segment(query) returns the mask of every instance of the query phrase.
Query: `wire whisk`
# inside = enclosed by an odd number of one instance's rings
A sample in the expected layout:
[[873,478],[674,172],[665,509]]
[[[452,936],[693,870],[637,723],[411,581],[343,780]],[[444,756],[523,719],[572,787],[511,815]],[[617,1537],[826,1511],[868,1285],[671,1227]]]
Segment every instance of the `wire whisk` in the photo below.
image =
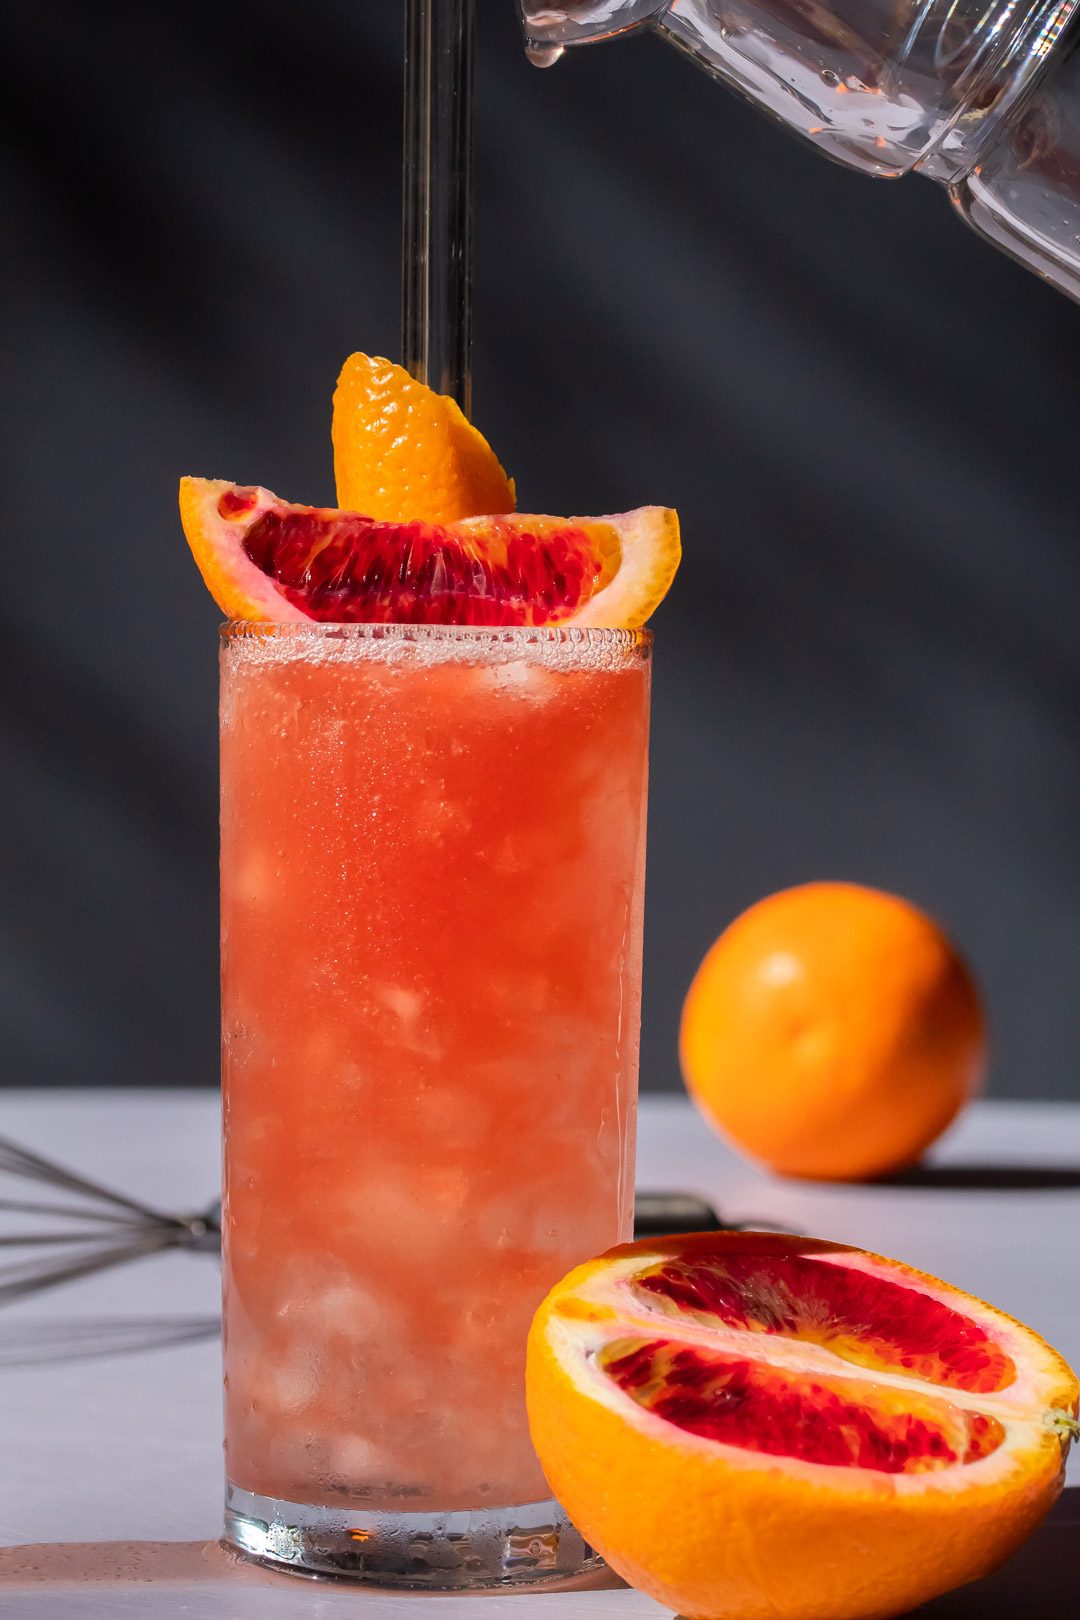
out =
[[16,1218],[16,1230],[0,1233],[0,1253],[11,1253],[18,1257],[0,1260],[0,1305],[168,1249],[216,1251],[220,1243],[220,1204],[216,1202],[200,1213],[181,1215],[167,1213],[117,1191],[31,1151],[4,1137],[0,1137],[0,1178],[8,1177],[49,1189],[64,1199],[0,1197],[0,1211]]

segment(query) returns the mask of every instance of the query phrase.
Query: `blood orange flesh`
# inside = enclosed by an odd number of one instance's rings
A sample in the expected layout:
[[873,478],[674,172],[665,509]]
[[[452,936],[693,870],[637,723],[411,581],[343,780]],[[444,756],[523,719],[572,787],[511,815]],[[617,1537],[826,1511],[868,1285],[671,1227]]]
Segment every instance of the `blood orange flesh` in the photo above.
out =
[[960,1410],[939,1399],[906,1397],[900,1407],[872,1396],[866,1385],[852,1379],[791,1375],[767,1365],[703,1347],[659,1339],[616,1341],[598,1358],[605,1372],[642,1407],[688,1433],[763,1454],[886,1473],[917,1473],[975,1461],[995,1450],[1005,1436],[1001,1423],[990,1415]]
[[[707,1244],[630,1274],[623,1284],[626,1299],[638,1305],[656,1328],[666,1316],[671,1335],[628,1337],[602,1347],[596,1365],[641,1407],[690,1434],[761,1453],[888,1473],[923,1472],[976,1461],[1000,1446],[1006,1432],[996,1418],[977,1409],[956,1407],[948,1395],[1001,1392],[1016,1380],[1016,1364],[983,1323],[907,1281],[844,1265],[838,1251],[827,1256],[797,1251],[788,1240],[763,1238],[747,1250]],[[852,1375],[858,1369],[900,1376],[913,1383],[898,1399],[895,1388]],[[784,1340],[797,1353],[783,1352],[780,1366],[768,1359],[768,1340]],[[680,1342],[680,1323],[704,1330],[705,1342]],[[798,1346],[810,1349],[809,1365],[799,1366]]]
[[489,626],[527,626],[570,623],[632,628],[641,624],[665,593],[679,561],[678,523],[673,511],[651,507],[610,517],[573,519],[513,514],[466,519],[454,524],[378,521],[363,514],[287,503],[262,488],[186,477],[181,483],[181,510],[186,536],[207,584],[222,610],[231,618]]
[[663,1310],[704,1322],[714,1321],[749,1332],[782,1335],[823,1345],[844,1359],[868,1368],[894,1372],[971,1392],[998,1392],[1014,1380],[1016,1368],[1008,1354],[983,1326],[960,1311],[910,1285],[792,1252],[693,1259],[674,1258],[634,1280],[630,1288]]
[[565,619],[595,592],[603,580],[604,558],[581,528],[568,524],[540,533],[538,524],[526,529],[511,519],[491,518],[475,537],[459,535],[451,528],[422,522],[385,523],[356,514],[288,508],[263,512],[241,541],[245,553],[259,570],[276,581],[286,598],[314,619],[326,621],[517,625]]

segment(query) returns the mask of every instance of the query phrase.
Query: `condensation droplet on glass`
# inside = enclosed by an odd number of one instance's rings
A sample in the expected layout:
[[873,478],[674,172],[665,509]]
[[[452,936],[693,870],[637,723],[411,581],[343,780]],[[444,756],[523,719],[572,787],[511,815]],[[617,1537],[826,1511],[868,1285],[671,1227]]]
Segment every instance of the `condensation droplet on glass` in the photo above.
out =
[[826,69],[822,71],[820,76],[823,83],[830,88],[835,88],[839,85],[840,81],[839,75],[832,70]]
[[564,47],[557,45],[545,45],[535,42],[531,42],[526,45],[525,53],[527,58],[532,65],[541,69],[548,68],[556,64],[564,53]]

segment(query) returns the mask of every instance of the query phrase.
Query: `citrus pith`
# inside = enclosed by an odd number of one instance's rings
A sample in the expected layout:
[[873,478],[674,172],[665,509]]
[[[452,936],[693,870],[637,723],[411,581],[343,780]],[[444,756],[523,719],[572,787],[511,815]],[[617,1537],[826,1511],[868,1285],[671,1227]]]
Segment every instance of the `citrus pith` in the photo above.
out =
[[360,513],[291,505],[263,488],[185,477],[180,484],[180,508],[185,533],[204,580],[222,611],[231,619],[526,626],[556,624],[637,628],[666,594],[680,556],[678,521],[673,511],[656,507],[600,518],[500,515],[447,524],[380,522]]
[[906,1266],[849,1248],[777,1235],[723,1233],[626,1244],[575,1270],[549,1294],[534,1319],[528,1346],[527,1393],[531,1433],[549,1484],[583,1535],[626,1580],[691,1620],[884,1620],[993,1569],[1031,1532],[1060,1492],[1069,1437],[1076,1429],[1078,1382],[1063,1360],[1033,1332],[982,1302]]

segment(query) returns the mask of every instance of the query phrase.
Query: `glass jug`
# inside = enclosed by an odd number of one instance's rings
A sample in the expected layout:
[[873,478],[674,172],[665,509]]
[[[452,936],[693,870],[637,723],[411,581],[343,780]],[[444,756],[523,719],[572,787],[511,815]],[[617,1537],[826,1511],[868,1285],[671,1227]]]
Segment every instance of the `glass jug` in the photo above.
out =
[[958,212],[984,237],[1080,301],[1080,23],[1072,20],[1080,0],[598,0],[581,4],[519,0],[529,55],[540,66],[556,61],[566,46],[608,38],[645,25],[657,31],[721,79],[843,164],[879,177],[894,178],[913,170],[944,183]]

